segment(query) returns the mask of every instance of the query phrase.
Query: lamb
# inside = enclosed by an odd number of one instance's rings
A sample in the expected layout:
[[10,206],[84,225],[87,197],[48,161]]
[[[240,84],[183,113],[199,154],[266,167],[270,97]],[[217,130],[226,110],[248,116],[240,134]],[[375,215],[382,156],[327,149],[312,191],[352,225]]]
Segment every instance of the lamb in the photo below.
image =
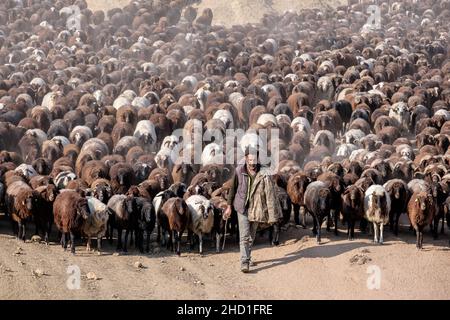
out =
[[[192,233],[196,234],[199,238],[199,253],[202,254],[203,252],[203,234],[207,234],[211,233],[214,223],[214,212],[213,207],[210,202],[207,198],[201,195],[192,195],[185,201],[190,211],[190,219],[188,225],[189,234],[188,238],[192,240]],[[193,246],[193,242],[191,242],[191,249]]]
[[160,213],[157,218],[158,218],[158,223],[162,230],[163,236],[163,240],[165,243],[165,232],[168,231],[169,233],[169,240],[167,244],[167,247],[172,249],[172,251],[176,250],[177,255],[180,256],[180,249],[181,237],[189,222],[190,217],[189,210],[185,202],[182,198],[176,197],[167,200],[162,207]]
[[316,181],[309,184],[306,189],[304,196],[306,209],[313,216],[314,222],[313,234],[316,235],[316,240],[319,245],[321,241],[321,228],[324,217],[329,217],[331,206],[331,193],[324,182]]
[[71,249],[71,253],[75,255],[75,235],[81,233],[84,222],[88,217],[90,212],[87,200],[84,198],[77,192],[69,190],[61,193],[57,196],[53,204],[54,222],[61,234],[61,244],[64,249],[67,249],[67,236],[70,235]]
[[416,244],[417,249],[422,249],[423,245],[423,231],[426,226],[430,225],[434,217],[436,209],[436,205],[435,201],[430,193],[424,192],[414,192],[411,197],[408,203],[408,214],[411,224],[415,231],[417,239]]
[[83,234],[87,237],[87,246],[86,250],[91,252],[91,237],[97,236],[97,248],[99,255],[101,251],[101,243],[102,239],[105,235],[107,230],[107,225],[109,217],[109,211],[107,205],[97,199],[93,197],[86,197],[89,209],[89,214],[84,223],[82,229]]
[[391,199],[389,195],[383,186],[379,185],[372,185],[366,190],[364,199],[364,203],[365,217],[368,221],[373,223],[374,231],[374,242],[377,243],[383,244],[383,227],[389,220],[389,215],[391,208]]

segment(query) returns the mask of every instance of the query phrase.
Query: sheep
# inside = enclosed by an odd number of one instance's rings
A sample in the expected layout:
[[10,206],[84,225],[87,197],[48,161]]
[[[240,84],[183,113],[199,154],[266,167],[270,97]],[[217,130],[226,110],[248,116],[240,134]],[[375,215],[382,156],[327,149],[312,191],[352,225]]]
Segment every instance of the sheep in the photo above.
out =
[[391,209],[389,215],[389,223],[391,231],[393,231],[396,236],[398,235],[398,225],[401,214],[406,213],[407,205],[409,198],[409,193],[407,184],[403,180],[399,179],[392,179],[385,183],[383,186],[390,197],[391,201]]
[[89,215],[85,220],[82,227],[82,232],[87,238],[87,245],[86,250],[91,252],[91,237],[96,236],[97,238],[97,248],[99,255],[101,251],[101,242],[106,233],[108,220],[109,218],[109,213],[107,205],[97,199],[93,197],[86,197],[89,209]]
[[81,178],[90,188],[94,181],[100,178],[109,179],[109,170],[107,166],[100,160],[91,160],[86,163],[82,170],[81,177]]
[[417,249],[422,249],[423,245],[423,231],[426,226],[431,224],[435,214],[436,205],[435,201],[430,193],[424,192],[414,192],[411,197],[408,203],[408,214],[411,224],[415,231],[417,239],[416,244]]
[[6,198],[7,210],[13,221],[17,223],[18,229],[17,234],[17,238],[25,241],[26,229],[26,223],[32,219],[34,212],[38,210],[38,195],[33,191],[29,185],[22,181],[17,181],[8,185],[6,192]]
[[373,223],[374,231],[374,242],[376,243],[383,244],[383,227],[389,220],[389,215],[391,208],[391,199],[389,195],[383,186],[379,185],[372,185],[366,190],[364,198],[364,207],[365,217],[368,221]]
[[157,216],[158,220],[158,224],[162,230],[163,242],[165,242],[165,231],[169,232],[169,239],[167,245],[167,247],[172,249],[172,251],[176,250],[176,254],[179,256],[181,252],[180,251],[181,236],[188,225],[190,217],[189,210],[185,202],[182,198],[176,197],[167,200],[162,207],[159,215]]
[[188,225],[189,235],[189,239],[191,239],[191,249],[193,246],[192,233],[196,234],[199,238],[199,253],[202,254],[203,252],[203,234],[207,234],[211,233],[214,223],[214,212],[213,207],[209,200],[203,196],[199,195],[192,195],[186,200],[186,204],[190,211],[190,217]]
[[125,156],[131,148],[139,145],[139,141],[136,137],[128,136],[123,136],[117,143],[114,148],[113,153],[115,154],[119,154]]
[[86,126],[82,126],[81,125],[74,127],[70,133],[69,138],[70,142],[80,147],[81,148],[85,142],[92,138],[93,138],[93,134],[90,128]]
[[[127,249],[128,237],[129,233],[135,229],[137,218],[137,213],[133,209],[133,197],[128,196],[120,194],[121,195],[114,195],[108,200],[107,206],[110,211],[110,215],[109,224],[111,228],[109,235],[112,242],[112,228],[117,228],[118,232],[118,241],[116,250],[122,250],[127,253]],[[122,245],[122,231],[124,228],[126,231],[124,241]]]
[[354,185],[350,185],[352,186],[347,187],[341,196],[342,202],[342,212],[344,219],[347,223],[347,232],[348,240],[354,240],[354,231],[355,221],[363,219],[364,215],[364,193],[362,189]]
[[67,248],[67,235],[70,235],[71,249],[71,253],[75,255],[75,235],[81,233],[84,222],[88,217],[90,212],[87,200],[78,193],[70,190],[61,193],[57,196],[53,204],[54,222],[61,234],[61,244],[65,251]]
[[77,176],[74,172],[70,170],[65,170],[67,171],[62,171],[56,175],[55,179],[54,177],[54,182],[57,188],[60,189],[65,189],[69,183],[69,182],[74,180],[78,177]]
[[48,246],[49,242],[49,238],[54,218],[53,215],[53,204],[58,194],[57,188],[52,183],[47,185],[41,186],[34,188],[35,193],[39,195],[37,206],[40,210],[35,210],[34,215],[33,215],[36,227],[36,234],[39,234],[39,230],[44,230],[44,241]]
[[392,105],[389,110],[389,117],[394,120],[395,120],[397,126],[401,127],[403,131],[407,131],[409,129],[410,113],[408,109],[408,105],[404,102],[397,102]]
[[313,144],[315,146],[323,146],[327,148],[330,152],[330,153],[334,153],[336,147],[335,144],[335,139],[333,133],[327,130],[318,130],[314,137]]
[[38,174],[34,168],[33,166],[26,164],[22,164],[20,165],[14,169],[15,172],[19,172],[25,177],[28,179],[29,179],[37,175],[39,175]]
[[111,186],[114,194],[118,194],[120,193],[124,194],[130,187],[130,186],[134,184],[134,172],[132,166],[128,164],[122,163],[118,163],[113,165],[109,171],[109,175],[111,178]]
[[307,211],[313,216],[314,222],[313,234],[316,236],[316,240],[319,245],[321,242],[321,228],[324,217],[329,217],[331,206],[331,194],[325,183],[320,181],[316,181],[309,184],[306,188],[304,196],[305,206]]
[[155,127],[149,120],[142,120],[137,123],[133,136],[135,137],[139,140],[140,144],[145,151],[147,151],[151,152],[156,151],[157,138],[156,134]]

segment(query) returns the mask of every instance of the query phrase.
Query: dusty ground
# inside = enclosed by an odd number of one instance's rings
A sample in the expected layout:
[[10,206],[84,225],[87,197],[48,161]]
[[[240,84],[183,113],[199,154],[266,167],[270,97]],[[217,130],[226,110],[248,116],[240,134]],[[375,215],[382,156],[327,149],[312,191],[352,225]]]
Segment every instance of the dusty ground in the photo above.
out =
[[[87,253],[80,243],[75,256],[63,250],[58,244],[52,243],[48,246],[44,244],[19,242],[10,235],[10,224],[3,220],[0,224],[0,299],[304,299],[450,299],[450,250],[448,246],[448,232],[442,240],[434,241],[426,234],[424,249],[418,252],[414,246],[415,238],[404,227],[400,240],[387,232],[384,245],[373,245],[365,234],[352,242],[345,240],[342,232],[338,239],[325,231],[322,245],[317,245],[309,230],[291,228],[281,236],[282,246],[270,247],[266,238],[258,238],[253,257],[257,264],[248,275],[239,271],[238,245],[229,239],[224,253],[216,254],[209,248],[203,257],[195,253],[188,253],[184,246],[181,257],[177,257],[162,249],[147,255],[140,255],[132,249],[128,255],[114,255],[114,248],[106,245],[104,254]],[[69,290],[66,284],[68,279],[67,268],[72,265],[78,265],[81,271],[81,286],[79,290]],[[367,289],[368,269],[373,264],[381,269],[380,288],[372,290]],[[97,276],[98,280],[88,280],[86,276],[91,271]],[[135,262],[141,262],[144,268],[136,268]],[[33,274],[39,268],[44,275]]]
[[[213,24],[221,24],[227,26],[231,26],[234,24],[258,23],[265,13],[275,12],[282,13],[288,10],[300,10],[306,8],[313,8],[320,7],[325,5],[335,7],[339,5],[346,4],[348,0],[303,0],[299,1],[285,0],[230,0],[226,1],[212,0],[204,0],[199,4],[193,6],[199,8],[199,16],[204,8],[211,8],[213,11]],[[108,10],[115,7],[123,7],[127,5],[130,0],[87,0],[88,5],[91,10]]]

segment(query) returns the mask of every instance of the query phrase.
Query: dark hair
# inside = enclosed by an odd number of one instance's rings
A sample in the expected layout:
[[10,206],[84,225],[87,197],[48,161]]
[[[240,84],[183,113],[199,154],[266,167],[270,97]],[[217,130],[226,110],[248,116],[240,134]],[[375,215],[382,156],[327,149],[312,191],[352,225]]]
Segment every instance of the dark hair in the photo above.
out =
[[245,149],[245,157],[246,157],[250,154],[254,155],[258,158],[259,155],[259,151],[255,148],[252,146],[247,146]]

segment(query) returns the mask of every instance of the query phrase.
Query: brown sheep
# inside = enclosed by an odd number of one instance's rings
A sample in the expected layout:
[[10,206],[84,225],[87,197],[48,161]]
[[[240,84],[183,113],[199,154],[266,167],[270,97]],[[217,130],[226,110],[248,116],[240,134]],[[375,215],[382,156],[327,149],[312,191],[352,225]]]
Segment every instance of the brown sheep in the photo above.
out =
[[423,243],[423,231],[426,226],[430,225],[434,217],[436,209],[436,204],[434,200],[432,195],[425,192],[415,192],[411,197],[408,203],[408,214],[411,224],[415,231],[417,239],[416,244],[417,249],[422,249]]
[[[172,251],[176,250],[177,255],[180,255],[180,251],[181,237],[188,224],[190,215],[189,210],[184,200],[181,198],[175,197],[177,198],[171,198],[165,202],[160,211],[157,218],[158,220],[159,229],[161,229],[162,235],[162,242],[163,246],[166,243],[165,236],[166,231],[169,232],[169,239],[167,243],[167,248],[171,248]],[[160,233],[160,230],[157,231]]]
[[94,181],[101,178],[108,179],[109,179],[109,169],[105,163],[103,161],[99,160],[91,160],[86,163],[83,168],[81,174],[81,179],[90,187]]
[[125,194],[130,187],[135,184],[134,181],[134,172],[132,167],[130,164],[122,163],[118,163],[113,165],[109,171],[109,175],[111,178],[111,183],[112,189],[114,194]]
[[70,235],[71,249],[71,253],[75,254],[75,235],[81,233],[84,222],[89,217],[89,209],[87,200],[78,193],[74,191],[65,191],[57,196],[53,204],[54,221],[56,226],[61,233],[61,244],[64,249],[67,249],[67,236]]
[[[299,172],[289,178],[287,186],[287,192],[290,198],[293,205],[294,213],[294,220],[297,225],[302,225],[306,229],[306,213],[304,200],[303,196],[307,186],[312,180],[303,172]],[[300,210],[304,211],[303,212],[303,223],[301,224],[299,218]]]
[[354,185],[347,187],[341,196],[342,200],[342,212],[344,219],[347,223],[347,232],[348,240],[354,240],[354,231],[355,221],[363,219],[364,215],[364,193],[362,189]]

